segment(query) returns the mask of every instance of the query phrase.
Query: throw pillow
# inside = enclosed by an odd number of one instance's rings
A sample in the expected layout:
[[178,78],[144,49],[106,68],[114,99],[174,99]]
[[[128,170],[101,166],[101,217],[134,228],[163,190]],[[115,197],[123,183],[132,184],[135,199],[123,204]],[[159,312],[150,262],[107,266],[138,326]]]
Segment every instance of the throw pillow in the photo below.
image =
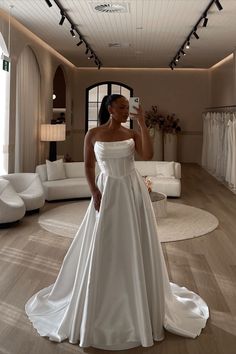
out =
[[164,177],[171,178],[175,178],[174,161],[172,161],[170,162],[158,163],[156,166],[156,172],[157,177]]
[[61,160],[52,161],[46,160],[46,165],[47,171],[48,181],[51,181],[61,179],[65,179],[66,177],[65,170],[63,162],[63,159],[59,159]]

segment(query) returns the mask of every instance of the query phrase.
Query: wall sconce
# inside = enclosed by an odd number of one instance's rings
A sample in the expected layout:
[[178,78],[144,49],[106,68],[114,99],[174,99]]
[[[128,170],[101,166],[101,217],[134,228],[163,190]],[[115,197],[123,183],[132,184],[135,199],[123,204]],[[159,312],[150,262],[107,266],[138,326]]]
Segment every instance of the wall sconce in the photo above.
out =
[[49,156],[49,160],[54,162],[57,158],[57,147],[56,142],[59,141],[65,141],[66,137],[66,125],[64,124],[42,124],[41,127],[41,141],[49,141],[50,143]]

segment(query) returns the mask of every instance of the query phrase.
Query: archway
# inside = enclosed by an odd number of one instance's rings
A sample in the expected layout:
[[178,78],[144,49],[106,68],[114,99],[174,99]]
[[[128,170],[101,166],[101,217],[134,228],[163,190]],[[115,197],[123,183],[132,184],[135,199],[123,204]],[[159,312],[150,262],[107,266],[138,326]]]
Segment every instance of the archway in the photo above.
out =
[[[54,124],[66,124],[67,122],[66,115],[67,117],[66,106],[66,84],[65,75],[63,70],[61,66],[58,66],[58,67],[55,73],[53,81],[53,117],[51,123]],[[57,154],[58,158],[64,158],[67,151],[66,150],[66,141],[61,141],[57,142]]]
[[7,59],[9,55],[6,44],[3,37],[0,32],[0,127],[1,125],[0,134],[0,175],[9,173],[8,172],[9,148],[9,115],[10,93],[10,68],[9,63]]
[[26,46],[18,59],[17,67],[16,88],[16,124],[15,147],[15,172],[34,172],[38,161],[39,141],[39,125],[40,103],[40,75],[39,66],[35,55],[32,49],[28,46]]

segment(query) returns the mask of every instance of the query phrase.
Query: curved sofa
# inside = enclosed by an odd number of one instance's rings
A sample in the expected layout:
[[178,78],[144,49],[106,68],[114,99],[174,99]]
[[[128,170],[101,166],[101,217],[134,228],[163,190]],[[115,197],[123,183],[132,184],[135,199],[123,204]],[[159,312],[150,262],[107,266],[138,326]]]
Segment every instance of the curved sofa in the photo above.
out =
[[41,181],[37,173],[13,173],[12,174],[4,175],[0,177],[8,180],[18,195],[23,201],[25,205],[27,211],[30,211],[39,209],[43,206],[45,202],[44,191]]
[[0,224],[3,225],[14,222],[18,221],[24,217],[26,209],[23,201],[18,195],[14,189],[9,181],[2,178],[0,178]]
[[[66,179],[48,180],[46,164],[38,165],[36,168],[36,172],[40,178],[44,189],[45,199],[49,201],[65,199],[91,197],[90,190],[86,179],[84,166],[84,162],[68,162],[64,164]],[[152,190],[161,192],[169,196],[176,197],[180,197],[181,193],[181,165],[177,162],[171,162],[173,171],[168,177],[169,168],[164,168],[169,166],[170,162],[160,161],[135,161],[135,166],[140,174],[144,177],[147,176],[150,178],[152,185]],[[96,162],[96,176],[100,171],[97,163]],[[158,174],[158,170],[161,170],[163,174]]]

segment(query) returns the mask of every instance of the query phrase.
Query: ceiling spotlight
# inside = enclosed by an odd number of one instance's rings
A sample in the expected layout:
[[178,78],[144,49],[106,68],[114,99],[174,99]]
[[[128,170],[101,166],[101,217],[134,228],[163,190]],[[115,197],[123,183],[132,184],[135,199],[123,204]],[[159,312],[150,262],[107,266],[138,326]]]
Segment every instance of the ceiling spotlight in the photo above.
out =
[[204,17],[203,27],[206,27],[208,22],[208,18],[206,17]]
[[182,50],[184,49],[180,49],[180,51],[185,57],[186,53]]
[[98,69],[99,71],[101,67],[101,64],[99,62]]
[[194,35],[196,39],[199,39],[199,37],[197,33],[196,32],[196,28],[193,32],[193,36]]
[[94,56],[93,52],[88,58],[88,59],[92,59]]
[[83,42],[83,40],[79,40],[81,41],[77,43],[77,46],[80,46]]
[[223,9],[222,5],[220,4],[219,0],[215,0],[215,4],[217,7],[219,11]]
[[175,61],[178,62],[179,61],[179,57],[175,58]]
[[185,48],[188,49],[190,48],[190,41],[188,41]]
[[74,26],[72,24],[70,32],[73,38],[74,36],[75,38]]
[[48,6],[51,7],[52,7],[52,3],[48,0],[45,0]]
[[59,24],[59,25],[63,25],[65,19],[65,15],[63,11],[61,11],[61,16],[62,16],[60,21]]
[[87,47],[86,48],[85,54],[87,55],[90,49]]
[[177,65],[175,61],[172,62],[176,67]]
[[172,62],[170,65],[169,63],[169,67],[171,68],[172,71],[174,69],[173,66]]

